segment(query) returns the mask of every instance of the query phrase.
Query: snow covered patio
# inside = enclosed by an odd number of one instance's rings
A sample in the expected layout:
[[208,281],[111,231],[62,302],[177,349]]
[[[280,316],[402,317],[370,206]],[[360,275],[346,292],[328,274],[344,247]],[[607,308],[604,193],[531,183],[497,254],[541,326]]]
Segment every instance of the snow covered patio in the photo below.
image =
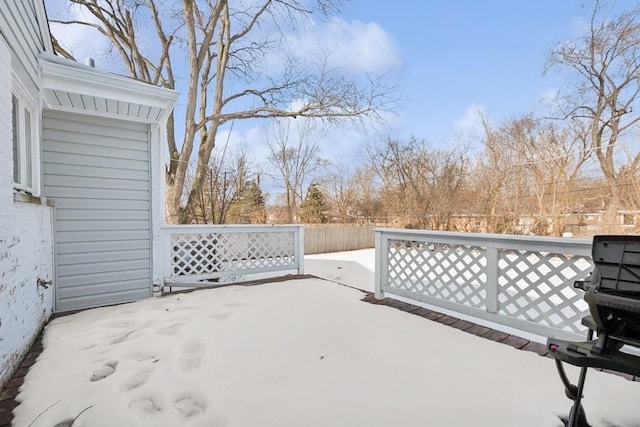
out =
[[[370,251],[306,256],[306,271],[330,280],[312,278],[253,286],[231,286],[149,299],[134,303],[89,310],[53,320],[45,329],[43,352],[31,368],[17,398],[21,403],[14,411],[13,426],[53,426],[62,425],[85,426],[519,426],[560,426],[559,416],[568,414],[569,406],[552,360],[386,306],[361,301],[366,294],[357,288],[372,288],[373,272]],[[584,407],[593,426],[640,426],[640,417],[634,397],[640,393],[638,384],[618,376],[592,371],[588,376]]]

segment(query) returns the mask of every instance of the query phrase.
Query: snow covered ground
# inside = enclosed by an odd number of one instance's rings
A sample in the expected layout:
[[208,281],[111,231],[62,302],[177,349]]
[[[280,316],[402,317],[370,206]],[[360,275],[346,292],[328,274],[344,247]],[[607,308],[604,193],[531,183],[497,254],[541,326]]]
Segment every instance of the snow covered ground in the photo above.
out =
[[305,256],[305,273],[309,274],[366,291],[374,292],[375,260],[375,256],[374,249],[357,250],[335,253],[319,254],[309,255]]
[[[91,310],[53,320],[46,328],[43,352],[28,374],[17,400],[22,402],[14,411],[14,426],[46,426],[67,425],[74,419],[73,426],[281,426],[560,426],[558,415],[566,414],[570,405],[551,360],[497,343],[391,308],[361,302],[363,292],[336,283],[373,290],[373,258],[363,250],[349,253],[307,256],[305,271],[331,280],[307,279],[253,286],[233,286],[145,300],[135,303]],[[596,426],[637,427],[640,423],[636,402],[640,394],[640,385],[612,375],[589,371],[584,403],[590,422]]]

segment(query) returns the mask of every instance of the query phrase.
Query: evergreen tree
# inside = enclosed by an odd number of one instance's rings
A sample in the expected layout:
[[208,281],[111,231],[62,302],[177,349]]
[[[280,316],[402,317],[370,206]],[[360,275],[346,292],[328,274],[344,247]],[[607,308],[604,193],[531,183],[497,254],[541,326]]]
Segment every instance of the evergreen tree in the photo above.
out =
[[311,184],[307,192],[306,198],[300,207],[300,216],[303,222],[308,223],[327,223],[329,220],[330,207],[326,200],[325,196],[317,184]]
[[264,194],[260,187],[259,177],[257,180],[250,180],[246,182],[239,198],[233,205],[230,210],[229,216],[231,220],[230,223],[245,224],[262,224],[266,222],[266,203]]

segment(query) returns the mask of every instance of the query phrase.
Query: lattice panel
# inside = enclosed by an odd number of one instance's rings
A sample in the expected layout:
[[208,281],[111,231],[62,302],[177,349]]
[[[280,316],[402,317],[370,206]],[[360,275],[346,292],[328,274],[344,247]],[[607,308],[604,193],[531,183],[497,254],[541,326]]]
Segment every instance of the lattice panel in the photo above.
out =
[[295,259],[294,232],[245,232],[243,233],[195,233],[173,234],[171,238],[171,269],[173,276],[200,275],[232,271],[258,269],[287,266],[295,266]]
[[484,250],[480,247],[451,245],[403,240],[389,241],[388,260],[388,282],[389,286],[432,297],[478,308],[485,308],[486,292],[485,288],[486,278],[486,259]]
[[584,293],[573,288],[574,281],[585,278],[593,267],[589,257],[518,250],[502,250],[499,255],[499,312],[502,314],[582,334],[585,330],[580,324],[580,320],[588,313],[588,307],[583,299]]

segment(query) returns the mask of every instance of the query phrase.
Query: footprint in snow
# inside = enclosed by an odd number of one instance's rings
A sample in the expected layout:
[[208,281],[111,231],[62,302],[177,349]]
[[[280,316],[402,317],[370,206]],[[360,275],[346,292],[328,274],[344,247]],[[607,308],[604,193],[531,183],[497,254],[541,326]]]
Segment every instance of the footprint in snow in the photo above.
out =
[[153,414],[161,412],[163,409],[162,404],[152,397],[147,396],[132,400],[128,405],[131,409],[148,414]]
[[142,369],[135,373],[126,380],[122,388],[126,391],[130,391],[140,387],[145,384],[145,383],[151,374],[154,369]]
[[183,371],[191,371],[197,369],[201,365],[203,354],[203,346],[200,342],[196,341],[189,341],[184,343],[182,347],[183,351],[183,355],[179,361]]
[[174,406],[184,417],[189,418],[206,412],[206,402],[202,397],[196,396],[187,393],[177,397],[174,401]]
[[127,356],[128,357],[138,362],[142,362],[149,361],[157,362],[159,360],[156,355],[156,354],[145,350],[139,349],[138,350],[134,350],[128,353]]
[[127,339],[132,333],[133,335],[133,331],[130,331],[123,334],[117,336],[108,343],[111,345],[117,344],[121,343]]
[[165,327],[161,328],[156,331],[157,334],[162,335],[173,335],[177,334],[180,330],[184,322],[176,322],[174,323],[169,325]]
[[94,371],[90,379],[91,382],[96,382],[104,379],[108,377],[114,373],[118,364],[118,361],[111,361]]

